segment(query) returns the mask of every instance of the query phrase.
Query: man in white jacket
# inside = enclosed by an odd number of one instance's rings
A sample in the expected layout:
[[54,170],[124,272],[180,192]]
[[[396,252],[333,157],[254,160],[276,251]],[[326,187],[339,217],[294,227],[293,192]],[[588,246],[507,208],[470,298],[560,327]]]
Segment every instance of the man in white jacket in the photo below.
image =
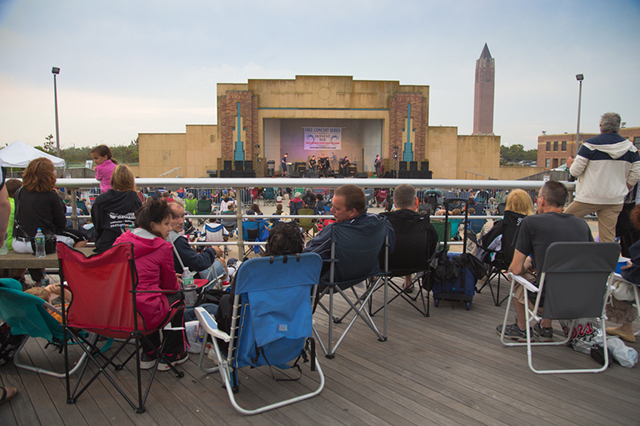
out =
[[618,216],[623,207],[624,199],[628,192],[640,179],[640,155],[632,142],[619,135],[621,120],[620,114],[615,113],[606,113],[601,116],[600,126],[601,134],[585,141],[580,148],[575,159],[571,158],[567,160],[571,175],[577,178],[576,195],[575,199],[564,212],[581,218],[590,213],[597,213],[599,233],[599,242],[612,242],[615,238],[615,228]]

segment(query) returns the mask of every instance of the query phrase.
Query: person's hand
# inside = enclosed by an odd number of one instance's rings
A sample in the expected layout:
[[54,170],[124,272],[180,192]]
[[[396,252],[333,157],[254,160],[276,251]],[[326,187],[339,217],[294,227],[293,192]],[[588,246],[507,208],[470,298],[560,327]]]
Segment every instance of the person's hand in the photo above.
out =
[[571,156],[567,158],[566,163],[567,167],[570,168],[574,162],[575,161],[573,156]]
[[629,260],[628,260],[626,265],[621,267],[621,270],[624,270],[629,268],[633,265],[631,261]]
[[216,255],[216,257],[221,257],[223,256],[223,252],[221,248],[218,246],[213,246],[213,250],[215,251]]

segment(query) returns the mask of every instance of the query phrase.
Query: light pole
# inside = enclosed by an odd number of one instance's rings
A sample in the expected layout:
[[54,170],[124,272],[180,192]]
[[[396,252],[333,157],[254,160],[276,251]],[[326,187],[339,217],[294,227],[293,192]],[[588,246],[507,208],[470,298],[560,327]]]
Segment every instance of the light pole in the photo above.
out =
[[584,79],[584,75],[582,74],[577,74],[576,77],[577,81],[579,81],[579,99],[578,110],[577,123],[576,142],[575,147],[576,153],[579,148],[578,143],[579,145],[580,122],[581,108],[582,82]]
[[58,113],[57,90],[56,76],[60,73],[60,68],[56,67],[52,67],[52,72],[54,79],[54,92],[55,114],[56,136],[56,147],[57,157],[60,157],[60,149],[59,136]]

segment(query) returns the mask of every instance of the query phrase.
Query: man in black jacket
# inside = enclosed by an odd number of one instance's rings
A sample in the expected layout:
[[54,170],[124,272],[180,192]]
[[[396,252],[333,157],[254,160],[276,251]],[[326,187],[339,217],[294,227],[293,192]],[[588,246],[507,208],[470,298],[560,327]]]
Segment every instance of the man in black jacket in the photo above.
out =
[[[387,218],[395,231],[396,241],[396,248],[389,256],[389,266],[392,271],[409,271],[428,270],[429,260],[435,251],[437,243],[437,233],[427,216],[417,213],[419,202],[415,188],[409,184],[402,184],[395,188],[393,202],[397,210],[380,214]],[[409,292],[413,291],[412,275],[405,275],[404,291]]]

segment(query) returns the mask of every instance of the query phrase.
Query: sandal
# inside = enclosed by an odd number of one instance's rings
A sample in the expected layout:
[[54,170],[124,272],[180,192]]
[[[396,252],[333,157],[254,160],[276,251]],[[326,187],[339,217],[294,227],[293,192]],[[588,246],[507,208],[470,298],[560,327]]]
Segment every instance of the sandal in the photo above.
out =
[[409,286],[404,288],[403,291],[406,293],[413,293],[413,292],[415,289],[414,284],[412,284]]
[[0,405],[12,399],[17,395],[18,391],[16,388],[11,387],[3,388],[5,387],[0,387],[0,391],[2,392],[2,396],[0,398]]

